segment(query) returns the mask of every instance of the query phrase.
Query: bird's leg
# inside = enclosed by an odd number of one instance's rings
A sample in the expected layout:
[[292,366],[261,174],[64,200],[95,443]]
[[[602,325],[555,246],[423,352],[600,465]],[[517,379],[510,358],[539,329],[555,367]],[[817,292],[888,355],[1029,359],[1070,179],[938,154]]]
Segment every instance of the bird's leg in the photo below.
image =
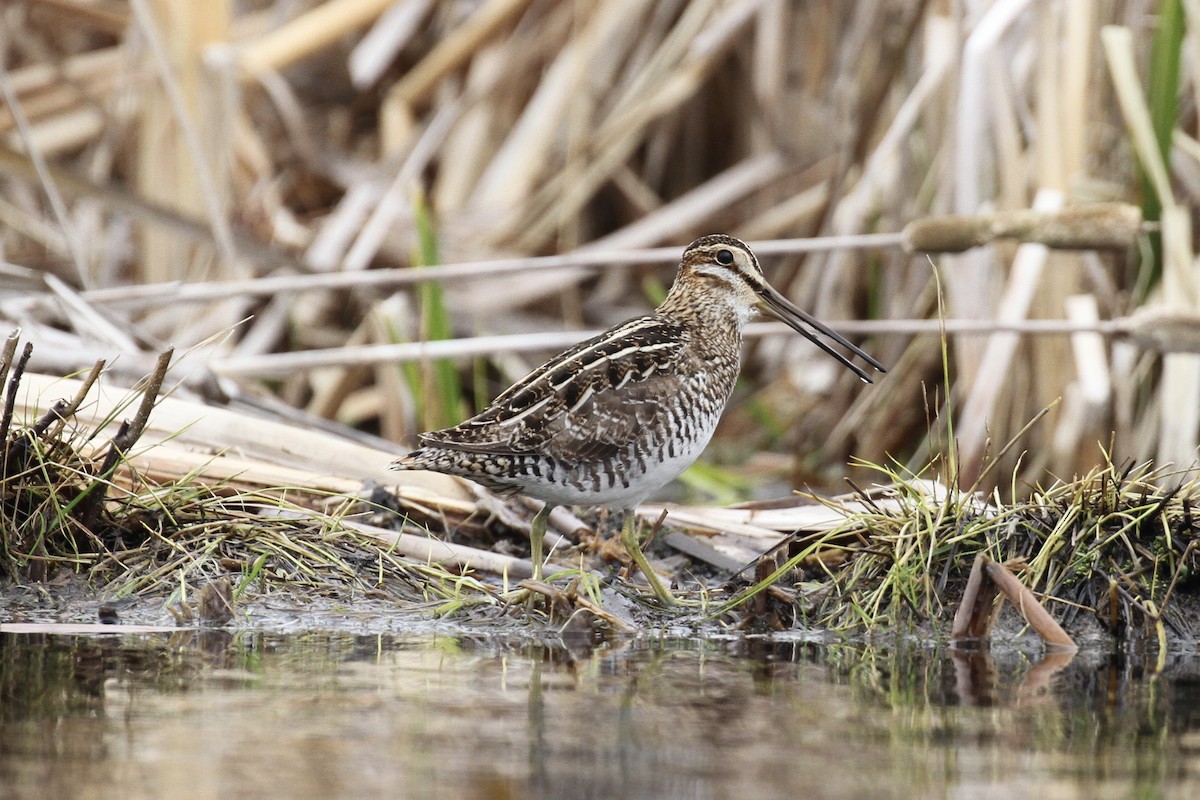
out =
[[637,534],[636,516],[632,509],[626,509],[621,538],[622,543],[637,566],[646,578],[652,590],[665,605],[672,606],[677,605],[676,599],[651,567],[641,549]]
[[542,581],[543,561],[543,546],[549,515],[555,506],[549,503],[545,503],[532,520],[530,526],[530,539],[532,570],[532,580],[537,581]]

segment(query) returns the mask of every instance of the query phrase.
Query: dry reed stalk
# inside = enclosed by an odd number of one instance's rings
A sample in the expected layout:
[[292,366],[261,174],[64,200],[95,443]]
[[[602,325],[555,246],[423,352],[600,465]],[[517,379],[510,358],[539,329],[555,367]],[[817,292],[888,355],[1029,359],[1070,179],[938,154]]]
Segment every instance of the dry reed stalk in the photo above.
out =
[[25,161],[42,188],[61,232],[65,251],[69,254],[76,276],[84,286],[90,282],[86,264],[86,255],[77,226],[69,216],[62,194],[52,179],[50,167],[44,155],[33,138],[33,131],[16,97],[7,69],[3,63],[6,59],[3,41],[0,41],[0,93],[12,115],[18,138],[25,152],[25,159],[15,155],[17,160]]
[[[1196,461],[1200,442],[1200,354],[1175,352],[1164,355],[1161,394],[1161,426],[1157,454],[1160,463],[1186,465]],[[1162,212],[1163,232],[1163,251],[1166,256],[1163,271],[1164,306],[1169,313],[1194,313],[1200,306],[1200,271],[1194,263],[1190,210],[1177,206],[1165,204]]]
[[[961,450],[960,463],[962,486],[973,484],[983,465],[986,446],[989,441],[989,420],[997,417],[1012,398],[1012,364],[1020,343],[1019,338],[1011,334],[997,334],[989,338],[971,382],[964,387],[965,394],[962,417],[957,427],[958,439]],[[996,317],[1001,321],[1014,323],[1026,320],[1030,315],[1030,308],[1038,290],[1049,249],[1040,244],[1024,244],[1018,249],[1007,284],[996,311]],[[1045,190],[1040,192],[1034,206],[1034,211],[1051,212],[1061,208],[1062,198],[1061,193]]]
[[[113,72],[120,54],[115,48],[68,60],[57,73],[43,65],[34,65],[11,73],[11,86],[16,102],[12,107],[6,103],[0,110],[0,133],[5,133],[8,146],[39,152],[50,157],[74,151],[85,144],[92,143],[104,129],[105,119],[99,107],[93,104],[80,105],[81,98],[96,98],[108,95],[114,87]],[[17,128],[17,105],[28,121],[28,138],[25,144]],[[70,76],[71,85],[63,85],[55,80],[61,73]]]
[[[618,65],[612,55],[636,37],[636,24],[647,8],[644,0],[632,3],[609,4],[583,20],[578,30],[558,54],[495,153],[485,161],[481,158],[455,159],[452,164],[471,164],[473,176],[461,173],[449,175],[448,194],[438,194],[439,208],[450,210],[468,202],[477,208],[503,207],[525,201],[546,169],[545,159],[538,157],[561,140],[565,129],[574,124],[572,114],[577,112],[578,105],[572,102],[586,81],[604,81]],[[595,71],[598,65],[603,69],[598,75]],[[472,176],[477,183],[470,188]]]
[[[141,196],[191,217],[208,217],[222,253],[214,274],[228,276],[236,271],[235,252],[227,224],[228,180],[215,169],[225,162],[227,124],[222,124],[223,113],[214,79],[201,62],[203,49],[212,43],[228,40],[232,4],[227,0],[181,4],[163,0],[132,0],[132,7],[155,64],[158,80],[148,84],[139,122],[138,187]],[[172,237],[145,230],[142,237],[141,266],[146,279],[156,282],[173,279],[195,279],[212,273]]]
[[[39,122],[30,126],[28,138],[21,144],[29,149],[35,149],[45,156],[52,157],[75,151],[97,139],[103,131],[105,122],[101,113],[93,108],[74,108],[58,114],[47,115]],[[15,145],[18,141],[16,135],[10,135],[9,142]]]
[[975,558],[961,603],[955,615],[949,638],[952,645],[988,641],[994,616],[993,603],[997,595],[1003,595],[1042,639],[1048,649],[1063,652],[1076,652],[1078,648],[1074,641],[1050,615],[1035,595],[1016,578],[1005,564],[998,563],[981,554]]
[[[481,356],[496,356],[508,353],[554,353],[601,332],[595,328],[569,331],[504,335],[484,335],[451,340],[386,344],[348,344],[342,347],[284,353],[237,355],[211,360],[208,365],[218,374],[249,377],[278,377],[299,371],[312,370],[341,365],[381,366],[433,359],[467,360]],[[1076,323],[1057,321],[1034,321],[996,322],[973,320],[950,320],[943,323],[927,320],[893,320],[876,322],[834,321],[838,328],[851,334],[936,336],[944,331],[956,337],[997,335],[1052,336],[1083,334],[1125,334],[1127,327],[1122,321],[1091,321]],[[780,323],[751,323],[745,331],[746,339],[787,336],[790,330]],[[1195,352],[1197,346],[1186,338],[1196,326],[1196,320],[1176,320],[1179,333],[1170,339],[1176,347]],[[1149,325],[1143,329],[1143,342],[1154,349],[1159,349],[1165,340],[1151,334]]]
[[1040,244],[1052,249],[1126,251],[1136,245],[1143,228],[1140,208],[1127,204],[1096,203],[1074,208],[1045,208],[972,215],[951,215],[918,219],[906,224],[903,233],[906,247],[909,251],[932,253],[960,252],[1005,239],[1026,243]]
[[[330,475],[353,476],[348,479],[356,483],[368,478],[381,483],[394,482],[395,475],[386,467],[395,454],[376,450],[318,431],[302,431],[294,426],[231,410],[211,407],[199,402],[187,401],[168,396],[161,399],[152,412],[141,440],[148,445],[170,441],[195,450],[201,461],[237,442],[237,457]],[[79,381],[29,373],[22,378],[17,409],[23,419],[32,420],[48,403],[48,398],[78,393]],[[123,411],[129,401],[128,394],[101,381],[88,402],[76,415],[79,425],[105,430]],[[422,475],[414,486],[429,486],[447,495],[462,494],[457,481]],[[236,466],[230,469],[230,474],[236,474]]]
[[433,538],[397,532],[349,520],[343,520],[342,525],[377,543],[388,550],[420,562],[435,563],[447,568],[480,570],[497,575],[506,575],[513,579],[525,579],[532,576],[532,566],[528,559],[522,559],[443,541]]
[[[990,100],[989,82],[993,62],[1000,58],[1002,37],[1029,7],[1028,0],[993,4],[982,11],[980,18],[966,37],[962,51],[962,70],[957,103],[954,149],[955,159],[953,174],[953,212],[971,215],[980,211],[987,178],[995,168],[995,162],[986,156],[988,142],[993,138],[988,131]],[[946,261],[954,279],[946,281],[946,293],[953,314],[981,316],[988,314],[995,295],[993,270],[986,252],[974,251]],[[955,349],[957,379],[971,387],[980,371],[979,362],[983,355],[983,344],[975,343]],[[980,427],[987,426],[986,421],[967,419],[969,423]]]
[[114,36],[119,36],[127,31],[129,22],[128,12],[118,4],[82,3],[71,0],[35,0],[33,4],[37,5],[42,12],[49,12],[49,16],[60,23],[78,25]]
[[[309,291],[367,288],[402,288],[425,282],[451,283],[485,281],[490,278],[560,271],[573,273],[576,280],[587,271],[636,267],[648,264],[669,264],[678,262],[681,246],[627,249],[585,249],[555,256],[511,258],[437,265],[415,270],[407,268],[325,273],[308,275],[286,275],[185,284],[173,281],[162,284],[142,284],[90,290],[81,294],[85,300],[98,305],[118,305],[131,309],[174,303],[200,303],[228,297],[262,297]],[[825,250],[898,248],[907,241],[905,233],[883,233],[750,242],[761,256],[820,252]],[[371,193],[366,202],[378,200],[378,194]]]
[[321,3],[252,41],[242,44],[238,52],[239,64],[248,79],[264,71],[279,71],[304,58],[324,50],[345,36],[369,24],[392,5],[392,0],[331,0]]
[[374,84],[415,34],[433,4],[434,0],[411,0],[403,3],[391,3],[356,46],[348,59],[347,64],[353,84],[360,89]]
[[[1100,334],[1081,331],[1071,335],[1070,339],[1077,381],[1069,386],[1064,399],[1065,405],[1052,441],[1055,464],[1074,465],[1080,463],[1093,463],[1102,457],[1095,439],[1096,432],[1102,430],[1109,421],[1107,410],[1114,399],[1112,386],[1115,379],[1109,362],[1105,340]],[[1094,294],[1079,294],[1066,298],[1065,309],[1068,319],[1082,326],[1097,326],[1100,321],[1100,313]]]
[[396,104],[410,106],[422,100],[442,78],[470,58],[481,44],[491,37],[498,34],[511,18],[522,12],[529,4],[529,0],[489,0],[450,35],[442,39],[418,65],[408,72],[391,90],[385,104]]
[[[73,109],[81,98],[102,98],[116,86],[115,75],[124,57],[119,47],[109,47],[79,54],[65,59],[62,63],[55,65],[36,63],[11,71],[12,87],[30,121],[36,125],[48,116]],[[6,106],[0,109],[0,131],[9,132],[14,128],[12,110]]]
[[[1167,170],[1157,146],[1149,113],[1136,73],[1131,32],[1127,29],[1109,25],[1101,32],[1125,122],[1129,127],[1139,159],[1152,181],[1162,204],[1163,255],[1162,282],[1163,302],[1168,312],[1193,311],[1200,306],[1200,270],[1195,265],[1189,214],[1177,205]],[[1156,451],[1158,459],[1163,463],[1186,465],[1196,461],[1200,439],[1200,355],[1172,353],[1164,356],[1160,403],[1161,426]]]

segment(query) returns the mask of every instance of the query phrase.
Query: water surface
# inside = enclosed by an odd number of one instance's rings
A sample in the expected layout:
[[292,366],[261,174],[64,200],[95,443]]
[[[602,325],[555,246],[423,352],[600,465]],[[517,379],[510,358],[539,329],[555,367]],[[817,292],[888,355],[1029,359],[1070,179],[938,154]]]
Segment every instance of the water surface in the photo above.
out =
[[526,640],[513,643],[471,634],[405,636],[310,632],[298,634],[183,632],[175,634],[80,636],[0,633],[0,797],[102,798],[357,797],[439,798],[1032,797],[1200,797],[1200,665],[1194,656],[1173,656],[1159,675],[1138,658],[1094,653],[1042,663],[1016,650],[966,657],[929,647],[740,640],[636,641],[596,648]]

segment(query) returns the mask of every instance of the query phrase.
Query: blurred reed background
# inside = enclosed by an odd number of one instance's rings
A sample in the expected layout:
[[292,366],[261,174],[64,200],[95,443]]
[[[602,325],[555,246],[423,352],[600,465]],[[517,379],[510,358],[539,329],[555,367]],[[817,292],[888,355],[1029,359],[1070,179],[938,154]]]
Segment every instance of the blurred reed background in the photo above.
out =
[[[456,422],[554,350],[656,303],[682,247],[699,234],[722,231],[750,240],[789,240],[761,250],[769,279],[804,308],[851,334],[892,369],[870,388],[798,337],[759,327],[742,387],[692,484],[733,500],[753,474],[821,485],[847,473],[847,459],[937,467],[963,483],[1028,485],[1087,471],[1105,459],[1194,464],[1200,420],[1200,357],[1195,336],[1199,291],[1189,213],[1200,187],[1196,112],[1200,0],[946,0],[940,1],[639,0],[9,0],[1,6],[0,316],[35,344],[32,368],[64,375],[108,356],[113,374],[141,375],[166,343],[186,352],[175,372],[182,393],[284,404],[404,443],[424,428]],[[1038,244],[994,244],[954,256],[908,253],[891,234],[923,216],[1079,206],[1098,201],[1132,202],[1161,227],[1116,253],[1050,251]],[[1170,319],[1153,342],[1112,335],[1111,320]],[[841,247],[808,252],[796,238],[843,236]],[[944,345],[938,331],[940,285],[949,332]],[[435,265],[504,260],[440,273]],[[446,338],[441,350],[410,344]]]

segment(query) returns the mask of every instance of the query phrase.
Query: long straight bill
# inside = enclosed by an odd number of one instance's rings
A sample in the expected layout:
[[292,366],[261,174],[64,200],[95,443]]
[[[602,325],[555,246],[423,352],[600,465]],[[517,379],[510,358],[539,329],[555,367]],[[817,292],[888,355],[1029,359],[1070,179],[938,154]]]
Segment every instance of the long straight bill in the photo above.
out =
[[841,335],[793,304],[768,285],[764,285],[759,293],[763,301],[772,314],[857,374],[864,383],[872,383],[869,373],[818,337],[817,333],[825,336],[845,347],[864,360],[878,372],[885,374],[886,370],[880,362]]

